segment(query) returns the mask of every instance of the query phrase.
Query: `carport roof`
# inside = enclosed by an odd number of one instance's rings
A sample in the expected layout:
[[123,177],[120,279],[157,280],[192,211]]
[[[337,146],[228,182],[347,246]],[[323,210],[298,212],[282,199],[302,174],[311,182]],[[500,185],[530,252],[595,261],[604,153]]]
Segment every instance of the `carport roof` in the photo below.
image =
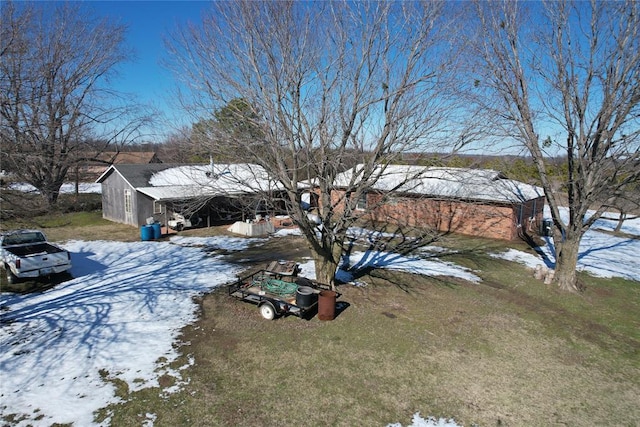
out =
[[246,192],[219,191],[213,188],[203,188],[187,185],[183,186],[179,185],[174,186],[142,187],[138,187],[137,191],[146,195],[157,201],[171,201],[191,199],[221,196],[235,196],[248,193]]

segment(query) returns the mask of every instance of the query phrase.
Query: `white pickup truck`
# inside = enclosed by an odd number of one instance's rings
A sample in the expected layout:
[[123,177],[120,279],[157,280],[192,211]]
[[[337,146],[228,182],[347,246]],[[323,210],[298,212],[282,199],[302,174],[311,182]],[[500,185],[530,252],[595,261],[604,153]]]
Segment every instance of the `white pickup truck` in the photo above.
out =
[[5,270],[7,281],[10,284],[21,278],[36,278],[65,272],[71,268],[71,257],[69,252],[57,246],[47,242],[45,235],[39,230],[16,230],[0,234],[0,250],[2,265]]

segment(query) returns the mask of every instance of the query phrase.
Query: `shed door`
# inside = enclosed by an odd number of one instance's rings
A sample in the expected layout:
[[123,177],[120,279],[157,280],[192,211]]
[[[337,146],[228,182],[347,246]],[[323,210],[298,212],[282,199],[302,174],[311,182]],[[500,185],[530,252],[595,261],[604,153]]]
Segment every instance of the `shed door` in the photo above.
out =
[[125,219],[125,223],[129,224],[133,224],[133,219],[132,198],[132,194],[130,189],[125,189],[124,192],[124,207]]

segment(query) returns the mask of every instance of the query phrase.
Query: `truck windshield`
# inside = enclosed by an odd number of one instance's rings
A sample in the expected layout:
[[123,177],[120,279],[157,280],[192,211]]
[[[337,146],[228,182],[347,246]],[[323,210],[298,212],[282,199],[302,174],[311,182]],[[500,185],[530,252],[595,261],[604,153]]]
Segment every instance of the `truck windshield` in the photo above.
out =
[[7,246],[23,244],[41,243],[46,241],[45,237],[42,233],[35,231],[37,232],[29,232],[10,234],[3,237],[2,246]]

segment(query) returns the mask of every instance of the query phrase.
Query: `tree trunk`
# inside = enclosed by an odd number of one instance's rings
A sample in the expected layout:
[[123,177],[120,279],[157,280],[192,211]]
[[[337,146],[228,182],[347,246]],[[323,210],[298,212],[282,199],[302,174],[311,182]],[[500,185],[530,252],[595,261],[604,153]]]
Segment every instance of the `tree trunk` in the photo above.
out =
[[67,167],[59,173],[58,173],[56,177],[51,177],[50,181],[46,183],[38,189],[45,200],[47,204],[48,208],[52,208],[56,206],[60,193],[61,188],[64,182],[64,177],[66,177],[67,171]]
[[619,218],[615,228],[614,231],[616,233],[620,232],[623,224],[626,218],[626,213],[623,213],[621,210],[620,213]]
[[329,285],[333,291],[335,289],[335,278],[341,253],[341,249],[339,245],[334,245],[332,253],[320,253],[312,250],[312,256],[314,260],[316,275],[316,280],[321,283]]
[[59,190],[43,189],[45,190],[40,190],[42,191],[42,195],[46,202],[48,207],[50,208],[54,207],[57,203],[58,198],[59,194]]
[[75,193],[75,201],[77,201],[79,197],[79,184],[80,178],[79,167],[76,165],[74,169],[74,170],[75,190],[74,195]]
[[579,290],[577,283],[577,279],[576,270],[579,252],[580,236],[577,234],[566,238],[564,241],[558,240],[556,236],[553,241],[562,242],[556,245],[556,262],[554,279],[561,290],[574,292]]

